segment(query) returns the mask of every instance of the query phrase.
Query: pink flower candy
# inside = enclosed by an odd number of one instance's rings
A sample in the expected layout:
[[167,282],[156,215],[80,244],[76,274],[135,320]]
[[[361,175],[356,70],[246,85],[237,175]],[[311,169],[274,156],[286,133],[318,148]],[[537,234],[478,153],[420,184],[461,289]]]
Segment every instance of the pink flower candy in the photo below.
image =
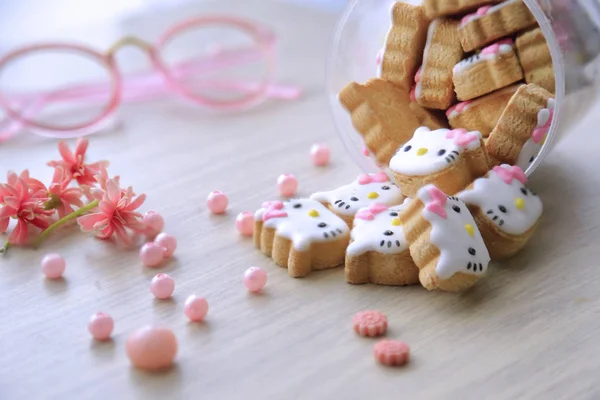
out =
[[262,269],[258,267],[252,267],[245,271],[243,282],[245,286],[249,291],[254,292],[258,292],[262,290],[265,286],[267,281],[267,273]]
[[246,212],[242,212],[237,216],[236,221],[236,227],[239,233],[244,236],[252,236],[254,229],[254,217],[252,213]]
[[171,297],[174,291],[175,285],[174,279],[165,273],[158,274],[152,279],[150,287],[151,292],[156,298],[161,299],[166,299]]
[[163,257],[167,258],[171,257],[175,251],[177,247],[177,241],[175,237],[167,233],[161,233],[155,238],[154,243],[158,246],[163,250]]
[[153,242],[150,242],[143,245],[140,250],[140,257],[143,264],[149,267],[154,267],[159,266],[163,262],[164,258],[164,251],[162,247]]
[[298,182],[294,175],[290,174],[283,174],[278,177],[277,184],[279,192],[283,197],[293,197],[296,193],[298,186]]
[[66,262],[63,257],[58,254],[48,254],[42,259],[41,263],[42,271],[45,276],[50,279],[56,279],[61,278],[66,268]]
[[319,166],[324,166],[328,164],[330,160],[330,149],[326,145],[322,143],[312,145],[310,153],[314,165]]
[[113,318],[109,315],[103,312],[99,312],[91,316],[88,326],[88,329],[93,338],[100,341],[105,341],[109,339],[111,335],[114,328],[114,322]]
[[228,197],[223,193],[219,191],[214,191],[209,194],[207,201],[207,205],[210,211],[215,214],[222,214],[226,211],[228,204]]
[[191,321],[198,322],[202,321],[205,317],[208,311],[209,307],[207,300],[205,298],[194,295],[190,295],[187,299],[185,303],[184,310],[185,314]]

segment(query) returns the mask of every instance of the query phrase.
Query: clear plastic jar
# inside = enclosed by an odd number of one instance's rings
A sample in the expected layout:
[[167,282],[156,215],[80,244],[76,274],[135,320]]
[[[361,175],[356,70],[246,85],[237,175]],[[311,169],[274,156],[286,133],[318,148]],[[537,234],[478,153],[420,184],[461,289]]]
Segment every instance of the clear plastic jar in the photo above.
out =
[[[600,99],[600,3],[596,0],[524,0],[536,18],[548,43],[553,60],[556,83],[556,106],[553,122],[544,145],[536,159],[525,172],[529,175],[534,171],[552,149]],[[352,125],[348,112],[338,103],[337,94],[345,85],[352,81],[363,83],[377,74],[376,55],[383,46],[391,23],[391,8],[395,0],[352,0],[339,21],[335,34],[328,67],[328,90],[333,117],[342,141],[357,164],[367,173],[377,169],[375,163],[363,154],[363,141]],[[404,1],[411,4],[421,4],[418,0]]]

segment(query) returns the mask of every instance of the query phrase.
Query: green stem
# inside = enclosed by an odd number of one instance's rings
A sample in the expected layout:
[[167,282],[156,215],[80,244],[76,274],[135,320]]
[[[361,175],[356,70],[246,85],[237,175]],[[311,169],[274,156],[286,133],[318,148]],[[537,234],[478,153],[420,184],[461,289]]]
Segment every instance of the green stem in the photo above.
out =
[[94,200],[83,207],[65,216],[61,219],[57,221],[43,231],[34,243],[34,248],[38,248],[45,239],[55,230],[59,228],[69,222],[79,217],[94,208],[98,206],[100,200]]
[[0,255],[5,255],[10,247],[11,247],[11,245],[7,240],[2,248],[0,248]]

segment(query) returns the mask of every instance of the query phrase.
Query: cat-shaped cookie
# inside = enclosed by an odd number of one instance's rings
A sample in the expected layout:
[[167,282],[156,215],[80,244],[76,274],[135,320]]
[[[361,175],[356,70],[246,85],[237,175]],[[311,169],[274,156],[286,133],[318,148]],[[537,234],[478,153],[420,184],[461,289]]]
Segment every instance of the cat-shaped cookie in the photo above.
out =
[[360,174],[356,180],[333,191],[317,192],[311,195],[310,198],[323,204],[340,217],[351,227],[356,213],[359,209],[367,207],[372,204],[382,204],[388,206],[401,204],[404,199],[403,195],[399,188],[395,183],[391,182],[389,177],[383,172],[371,174]]
[[427,184],[432,183],[448,194],[453,194],[463,189],[475,179],[485,174],[489,168],[485,151],[482,145],[480,132],[469,132],[464,129],[439,129],[432,131],[426,127],[420,127],[415,132],[411,140],[400,147],[389,163],[389,167],[393,174],[396,182],[407,197],[414,197],[419,189]]
[[345,273],[347,282],[354,284],[371,283],[385,285],[407,285],[419,283],[419,270],[413,261],[410,255],[408,243],[404,235],[402,226],[398,217],[400,212],[405,208],[406,204],[390,207],[380,204],[374,203],[367,208],[363,208],[357,213],[351,233],[351,242],[346,252]]
[[505,259],[514,255],[525,246],[535,231],[543,211],[543,206],[539,197],[525,187],[527,180],[526,176],[522,169],[517,166],[505,165],[495,167],[484,177],[478,179],[464,191],[456,195],[467,204],[472,213],[486,245],[493,260]]
[[486,272],[490,257],[480,232],[467,206],[457,198],[448,196],[432,184],[421,188],[418,192],[416,198],[411,201],[399,217],[403,225],[405,235],[409,243],[410,253],[415,263],[420,268],[419,279],[424,287],[429,290],[440,289],[446,291],[462,291],[474,285],[482,275]]
[[349,234],[350,230],[347,224],[319,202],[309,199],[293,199],[285,202],[279,201],[266,202],[255,214],[254,243],[266,255],[273,258],[276,264],[288,269],[288,273],[293,277],[302,277],[308,275],[311,271],[332,268],[344,263],[345,251],[349,241]]

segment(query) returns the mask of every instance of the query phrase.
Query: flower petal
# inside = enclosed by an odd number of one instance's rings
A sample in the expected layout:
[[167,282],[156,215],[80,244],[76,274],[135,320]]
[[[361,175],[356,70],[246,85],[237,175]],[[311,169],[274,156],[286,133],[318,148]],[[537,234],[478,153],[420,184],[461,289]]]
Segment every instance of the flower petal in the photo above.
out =
[[50,224],[47,219],[42,218],[38,216],[36,216],[29,222],[33,225],[43,230],[44,229],[48,228],[50,225]]
[[8,243],[15,245],[24,245],[27,243],[28,235],[28,231],[27,224],[23,219],[19,219],[18,223],[10,235],[8,239]]
[[110,224],[100,231],[101,232],[96,233],[96,237],[97,237],[100,239],[108,239],[113,235],[114,231],[114,229],[113,224]]
[[8,217],[3,217],[5,218],[0,218],[0,233],[5,233],[7,230],[10,222],[10,218]]
[[105,200],[103,200],[99,202],[99,206],[98,208],[107,216],[111,218],[115,211],[115,206],[110,202]]
[[108,196],[108,198],[113,205],[117,204],[121,197],[121,192],[120,188],[118,184],[115,180],[111,179],[107,181],[106,186],[106,192]]
[[121,241],[125,246],[131,246],[132,244],[132,239],[125,229],[121,223],[115,221],[114,226],[114,227],[117,239]]
[[76,164],[76,159],[66,143],[67,142],[61,141],[58,144],[58,146],[59,152],[64,161],[69,164]]
[[126,211],[133,211],[137,209],[144,203],[146,199],[146,195],[145,194],[141,194],[132,202],[123,209]]
[[86,138],[81,138],[77,141],[74,155],[77,160],[81,157],[82,162],[85,158],[85,154],[87,150],[89,142]]
[[78,218],[77,221],[81,228],[85,232],[90,232],[94,230],[94,225],[98,222],[106,219],[106,215],[103,213],[91,213],[93,214],[88,214]]

